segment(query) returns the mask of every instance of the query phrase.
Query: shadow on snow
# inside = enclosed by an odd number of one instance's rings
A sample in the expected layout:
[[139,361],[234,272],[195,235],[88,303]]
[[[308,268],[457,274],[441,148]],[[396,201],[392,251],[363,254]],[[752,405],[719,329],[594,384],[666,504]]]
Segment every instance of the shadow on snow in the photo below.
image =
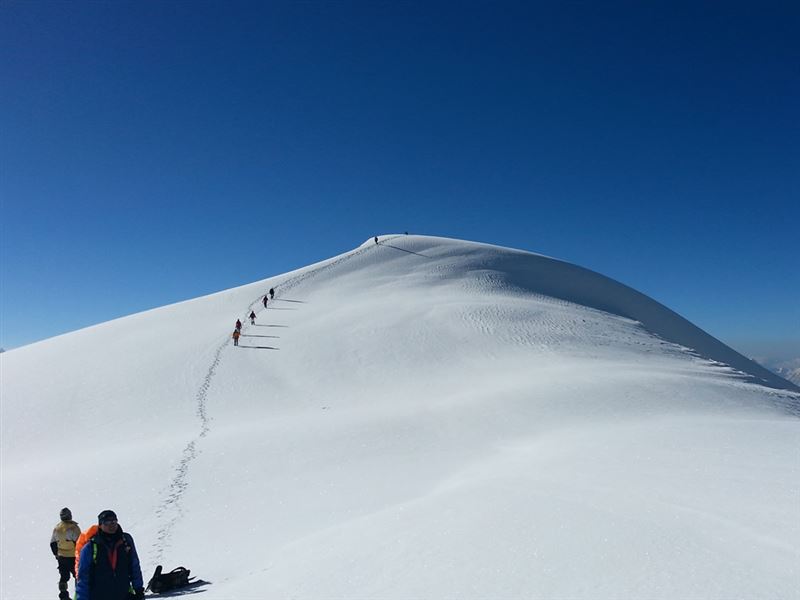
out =
[[241,337],[247,337],[268,338],[279,338],[279,336],[271,335],[267,335],[247,334],[241,334]]
[[401,248],[385,243],[379,243],[378,245],[382,246],[409,253],[419,256],[427,258],[432,258],[428,256],[417,252],[416,252]]
[[144,597],[154,597],[167,598],[198,594],[203,593],[208,590],[202,589],[198,589],[211,584],[211,582],[202,580],[195,580],[197,581],[192,581],[187,585],[177,589],[162,592],[157,594],[153,593],[149,593]]
[[240,348],[258,349],[279,350],[279,348],[267,346],[255,346],[241,345],[236,346]]

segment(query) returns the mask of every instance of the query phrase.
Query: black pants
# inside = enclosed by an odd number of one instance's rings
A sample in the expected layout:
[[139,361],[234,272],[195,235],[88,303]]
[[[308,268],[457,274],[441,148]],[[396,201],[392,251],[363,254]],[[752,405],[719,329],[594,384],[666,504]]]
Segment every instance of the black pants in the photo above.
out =
[[71,574],[72,577],[76,577],[75,568],[75,557],[64,557],[58,556],[58,569],[60,576],[60,583],[68,583]]

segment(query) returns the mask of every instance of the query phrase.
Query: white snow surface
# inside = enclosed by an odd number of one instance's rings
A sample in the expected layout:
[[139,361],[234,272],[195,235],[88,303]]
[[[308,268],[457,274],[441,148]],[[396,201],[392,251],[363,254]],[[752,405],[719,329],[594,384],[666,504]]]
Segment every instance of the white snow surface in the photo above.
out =
[[[156,565],[185,566],[211,584],[197,589],[202,600],[370,598],[555,599],[800,598],[800,394],[660,305],[625,286],[574,265],[528,252],[444,238],[388,235],[327,261],[249,285],[116,320],[2,354],[2,544],[0,594],[4,600],[56,598],[58,573],[47,543],[61,507],[68,506],[84,529],[102,509],[112,508],[136,541],[146,582]],[[230,342],[233,322],[256,308],[256,326],[246,325],[239,349]],[[277,296],[265,311],[259,299],[273,285]]]

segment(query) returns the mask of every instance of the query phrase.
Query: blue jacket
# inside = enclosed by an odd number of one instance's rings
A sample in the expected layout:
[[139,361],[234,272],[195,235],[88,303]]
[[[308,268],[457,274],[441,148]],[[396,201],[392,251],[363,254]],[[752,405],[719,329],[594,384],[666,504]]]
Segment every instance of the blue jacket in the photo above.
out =
[[81,550],[76,588],[76,600],[129,600],[131,591],[144,588],[139,558],[132,537],[120,528],[115,535],[109,535],[99,532],[87,542]]

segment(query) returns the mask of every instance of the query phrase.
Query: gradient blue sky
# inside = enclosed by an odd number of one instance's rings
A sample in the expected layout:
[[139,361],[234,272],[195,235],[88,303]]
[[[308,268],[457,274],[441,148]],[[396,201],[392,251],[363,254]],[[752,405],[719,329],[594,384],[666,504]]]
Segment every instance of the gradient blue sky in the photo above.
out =
[[294,269],[348,250],[372,235],[406,231],[481,241],[539,252],[589,267],[646,293],[748,355],[800,356],[800,4],[793,2],[460,2],[4,2],[0,6],[0,249],[2,256],[0,345],[6,349],[135,312],[221,290]]

